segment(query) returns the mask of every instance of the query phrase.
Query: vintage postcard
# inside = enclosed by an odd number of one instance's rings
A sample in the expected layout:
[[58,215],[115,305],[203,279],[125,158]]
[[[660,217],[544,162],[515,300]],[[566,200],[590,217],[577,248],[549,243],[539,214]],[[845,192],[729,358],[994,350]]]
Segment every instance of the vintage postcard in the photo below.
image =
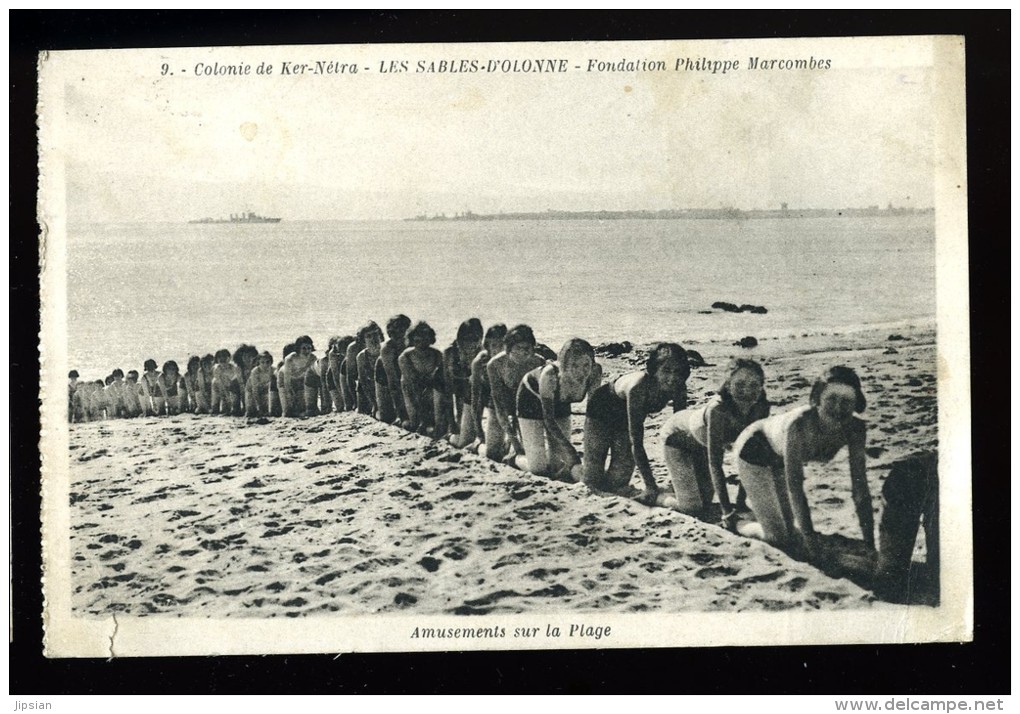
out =
[[931,642],[973,638],[964,47],[962,38],[917,36],[689,41],[224,47],[44,52],[39,58],[44,623],[49,657]]

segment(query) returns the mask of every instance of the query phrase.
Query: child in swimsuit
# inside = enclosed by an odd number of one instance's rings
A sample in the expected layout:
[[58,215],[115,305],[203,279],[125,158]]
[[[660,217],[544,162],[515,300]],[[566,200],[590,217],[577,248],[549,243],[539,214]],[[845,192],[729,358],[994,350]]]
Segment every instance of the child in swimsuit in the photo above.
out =
[[244,413],[246,410],[245,399],[245,386],[251,371],[254,367],[258,358],[259,353],[256,347],[248,344],[241,344],[234,352],[232,356],[232,361],[238,370],[238,376],[236,384],[234,388],[238,401],[238,413]]
[[138,416],[142,412],[139,394],[140,387],[138,383],[139,375],[136,370],[128,370],[124,384],[123,393],[126,415],[130,417]]
[[[521,381],[528,372],[544,365],[546,360],[535,354],[536,339],[532,330],[529,326],[521,324],[514,327],[507,332],[504,342],[505,346],[504,351],[492,357],[486,366],[486,370],[492,397],[493,407],[490,412],[490,419],[494,413],[502,432],[507,435],[513,451],[511,455],[503,456],[504,461],[526,453],[521,441],[517,420],[516,394]],[[487,438],[486,455],[490,458],[499,458],[499,444],[489,443]]]
[[925,568],[936,603],[939,595],[940,546],[939,539],[939,490],[937,453],[921,453],[896,462],[892,466],[882,486],[882,514],[879,524],[878,554],[874,572],[875,593],[884,599],[896,602],[909,601],[912,589],[916,588],[917,583],[912,583],[911,574],[912,557],[919,528],[923,522],[926,549]]
[[166,414],[175,415],[180,413],[181,405],[183,401],[181,391],[183,380],[180,379],[179,368],[175,361],[169,360],[163,364],[162,372],[157,379],[157,391],[161,399],[166,406]]
[[357,354],[354,362],[357,372],[357,409],[359,413],[372,415],[378,418],[377,411],[375,366],[380,354],[380,349],[383,338],[382,330],[375,322],[371,320],[358,329],[357,341],[365,346]]
[[188,360],[185,372],[181,379],[184,383],[186,396],[186,403],[182,403],[182,409],[198,414],[204,414],[208,412],[208,404],[205,398],[205,392],[201,367],[201,358],[194,354]]
[[304,381],[306,372],[316,360],[313,354],[314,348],[313,342],[309,336],[305,335],[294,341],[295,351],[286,356],[283,366],[278,373],[278,387],[284,410],[284,416],[298,416],[306,413]]
[[326,352],[319,360],[315,368],[316,372],[320,378],[319,397],[321,404],[321,409],[323,413],[330,413],[334,410],[335,402],[331,389],[329,377],[330,363],[330,359],[336,344],[340,337],[338,336],[332,336],[328,339]]
[[106,402],[104,390],[105,386],[104,380],[96,380],[91,383],[91,388],[88,394],[88,407],[89,421],[97,421],[105,418]]
[[128,416],[126,395],[128,388],[124,381],[124,374],[123,370],[119,368],[115,368],[111,374],[113,381],[109,388],[111,392],[110,402],[115,416],[121,418]]
[[514,462],[517,467],[535,474],[577,481],[581,480],[580,458],[570,441],[571,427],[571,404],[585,400],[602,382],[602,370],[595,360],[594,350],[589,343],[574,337],[563,345],[557,359],[527,373],[521,382],[517,392],[517,417],[525,452],[524,456],[518,456]]
[[[673,343],[661,343],[652,348],[644,369],[626,374],[598,388],[588,399],[584,432],[584,481],[592,490],[621,494],[630,494],[629,484],[636,465],[646,488],[637,500],[648,505],[655,504],[659,490],[653,476],[643,442],[644,422],[648,415],[660,411],[672,400],[674,411],[681,411],[687,403],[686,383],[690,370],[686,353],[680,345]],[[611,459],[606,469],[607,454]]]
[[100,395],[101,405],[100,407],[102,418],[114,418],[116,414],[117,399],[112,386],[114,382],[114,376],[111,374],[104,379],[104,385]]
[[[481,435],[484,441],[479,448],[478,453],[498,461],[503,458],[507,450],[506,435],[493,413],[491,394],[486,368],[491,357],[503,351],[507,327],[502,323],[497,323],[487,328],[483,342],[483,348],[471,363],[471,412],[474,423],[475,434]],[[484,411],[488,411],[488,417],[483,422]]]
[[380,405],[380,419],[389,423],[401,423],[407,420],[407,413],[403,398],[398,360],[401,354],[407,347],[405,336],[411,325],[410,318],[402,314],[397,314],[388,320],[386,326],[387,339],[382,343],[375,373],[377,388],[377,401]]
[[216,352],[212,381],[212,412],[224,415],[233,415],[238,411],[239,402],[235,385],[239,378],[239,369],[231,361],[231,353],[226,349],[221,349]]
[[442,400],[442,354],[432,346],[436,340],[435,332],[427,322],[418,321],[405,333],[408,346],[397,359],[401,377],[401,387],[408,416],[402,425],[407,430],[438,437],[443,435],[436,432],[443,429]]
[[213,354],[208,353],[201,358],[200,369],[202,378],[200,383],[205,403],[207,405],[207,409],[211,414],[212,408],[212,380],[215,363],[215,358]]
[[332,348],[326,355],[327,365],[325,381],[334,409],[338,412],[345,411],[344,386],[346,379],[341,370],[345,357],[346,350],[354,340],[354,336],[346,335],[336,339]]
[[246,386],[246,407],[245,416],[251,417],[256,416],[267,417],[271,415],[270,386],[274,378],[273,356],[268,352],[264,351],[259,355],[256,365],[250,373]]
[[873,551],[875,546],[873,506],[866,475],[866,423],[855,415],[865,410],[866,402],[859,378],[851,368],[841,366],[829,369],[814,382],[808,405],[752,423],[741,433],[734,446],[738,459],[740,479],[746,490],[750,506],[760,526],[741,530],[744,534],[759,537],[797,557],[813,562],[825,561],[825,557],[813,528],[810,511],[803,486],[805,461],[828,462],[844,447],[848,448],[852,494],[865,545]]
[[150,358],[144,362],[144,371],[139,382],[140,386],[139,395],[143,415],[147,416],[162,413],[163,409],[163,400],[157,390],[158,373],[156,361]]
[[463,448],[475,442],[480,432],[476,432],[471,402],[472,396],[470,383],[472,362],[479,352],[483,336],[482,324],[478,318],[470,318],[460,324],[455,341],[443,351],[444,369],[444,380],[446,388],[444,411],[451,426],[450,443],[458,448]]
[[68,378],[68,422],[71,423],[75,421],[74,406],[74,396],[80,374],[75,370],[70,370]]
[[735,359],[729,364],[727,376],[716,397],[703,406],[674,413],[663,426],[664,455],[673,485],[676,501],[674,508],[684,513],[700,515],[712,503],[713,493],[719,501],[722,525],[735,533],[737,517],[728,495],[723,467],[723,453],[748,425],[757,420],[768,416],[770,407],[764,392],[764,372],[757,362],[747,359]]
[[356,338],[347,347],[341,369],[344,378],[341,384],[346,411],[356,411],[358,407],[358,389],[357,356],[364,348],[364,342]]

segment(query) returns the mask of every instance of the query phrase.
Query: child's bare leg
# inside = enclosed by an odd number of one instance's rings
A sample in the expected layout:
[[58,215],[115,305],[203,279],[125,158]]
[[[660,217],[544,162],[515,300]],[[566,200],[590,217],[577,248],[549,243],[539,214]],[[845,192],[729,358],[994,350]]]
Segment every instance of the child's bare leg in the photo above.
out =
[[788,524],[783,515],[783,510],[776,489],[772,467],[753,465],[738,458],[738,467],[741,481],[747,492],[749,504],[762,530],[763,538],[766,542],[781,548],[788,547],[792,540],[792,534]]
[[507,450],[506,443],[507,439],[505,431],[493,409],[487,408],[485,417],[484,456],[497,462],[502,460],[506,454]]
[[515,459],[515,465],[519,468],[538,475],[548,476],[550,461],[546,442],[545,425],[542,420],[522,418],[518,420],[525,455],[517,455]]
[[675,509],[687,514],[697,514],[701,512],[704,506],[698,482],[694,460],[691,454],[687,450],[666,445],[663,449],[665,461],[669,472],[677,502]]

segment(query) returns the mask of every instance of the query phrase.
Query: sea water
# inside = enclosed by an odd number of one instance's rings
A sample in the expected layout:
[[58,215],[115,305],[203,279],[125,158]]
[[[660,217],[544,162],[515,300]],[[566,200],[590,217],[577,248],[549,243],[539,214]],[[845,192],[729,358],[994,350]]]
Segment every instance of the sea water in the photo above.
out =
[[[186,361],[188,356],[248,342],[279,357],[284,345],[303,333],[312,336],[321,355],[329,335],[351,334],[369,318],[382,325],[395,312],[430,321],[443,345],[451,342],[460,321],[476,315],[485,324],[526,322],[555,350],[567,337],[580,336],[592,342],[629,340],[636,343],[665,339],[684,342],[817,333],[905,323],[935,322],[934,215],[718,220],[323,221],[286,221],[276,224],[191,224],[152,223],[72,225],[68,231],[68,363],[88,378],[102,378],[115,367],[140,370],[145,359]],[[710,309],[714,301],[765,306],[768,314],[728,313]]]

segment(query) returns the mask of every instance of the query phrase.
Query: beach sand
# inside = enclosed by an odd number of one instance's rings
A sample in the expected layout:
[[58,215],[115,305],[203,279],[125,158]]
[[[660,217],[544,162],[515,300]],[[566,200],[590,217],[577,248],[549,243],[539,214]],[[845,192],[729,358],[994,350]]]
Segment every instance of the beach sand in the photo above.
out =
[[[72,604],[76,616],[167,614],[192,617],[261,617],[398,612],[464,614],[597,611],[616,612],[760,611],[883,607],[870,592],[845,578],[832,577],[763,543],[731,534],[715,525],[662,508],[648,508],[628,499],[593,495],[582,485],[549,481],[356,414],[346,413],[299,419],[256,420],[194,415],[74,424],[70,432]],[[889,340],[890,330],[766,340],[750,351],[719,342],[685,343],[712,365],[694,369],[688,385],[692,404],[703,403],[720,385],[727,357],[740,354],[761,360],[774,413],[807,402],[812,380],[826,367],[842,363],[859,370],[869,402],[868,470],[877,523],[882,483],[892,462],[919,451],[937,449],[935,342],[931,329],[898,330],[903,339]],[[805,485],[817,530],[851,553],[861,546],[844,449],[830,464],[808,466]],[[664,491],[670,490],[658,436],[665,412],[647,421],[646,442],[657,482]],[[641,363],[643,349],[601,361],[609,380]],[[574,405],[573,439],[580,448],[583,407]],[[914,557],[923,560],[922,537]],[[730,453],[726,473],[736,473]]]

